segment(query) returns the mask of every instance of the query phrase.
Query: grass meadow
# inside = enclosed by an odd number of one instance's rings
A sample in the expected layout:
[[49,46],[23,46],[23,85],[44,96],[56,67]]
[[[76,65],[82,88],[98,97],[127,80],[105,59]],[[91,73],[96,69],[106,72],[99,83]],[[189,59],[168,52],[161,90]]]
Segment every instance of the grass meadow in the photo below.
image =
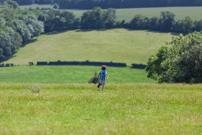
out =
[[[151,18],[152,17],[159,17],[161,12],[164,11],[169,11],[175,14],[176,16],[176,20],[182,19],[186,17],[186,16],[190,16],[191,18],[195,20],[199,20],[202,19],[202,14],[201,16],[202,11],[202,7],[154,7],[150,8],[132,8],[116,9],[117,13],[117,20],[121,21],[124,20],[128,22],[131,21],[135,14],[141,14]],[[20,6],[21,9],[29,9],[30,7],[34,9],[37,7],[42,8],[53,8],[53,5],[42,5],[32,4],[34,5],[30,5]],[[69,10],[67,11],[73,12],[76,16],[80,18],[83,13],[84,12],[88,10],[67,9]]]
[[[95,72],[99,73],[101,69],[97,66],[16,66],[12,67],[8,67],[0,68],[1,75],[0,76],[0,82],[13,83],[80,83],[87,84],[91,77],[93,77]],[[155,83],[155,81],[146,77],[146,74],[144,70],[140,69],[132,69],[128,67],[124,68],[112,67],[108,67],[107,69],[108,75],[108,79],[107,84],[117,84],[138,83]]]
[[[134,31],[123,29],[114,29],[110,30],[96,30],[86,31],[76,30],[58,33],[51,33],[42,35],[33,39],[33,41],[23,47],[10,59],[3,63],[13,63],[21,66],[5,67],[0,67],[0,135],[20,135],[24,134],[35,135],[64,135],[68,134],[77,135],[117,135],[132,135],[198,135],[202,133],[202,84],[195,84],[191,85],[185,84],[156,84],[154,80],[148,79],[144,70],[130,68],[131,63],[140,63],[145,64],[150,56],[156,53],[159,48],[171,39],[173,35],[170,33],[158,33],[146,31]],[[91,61],[120,62],[127,63],[128,67],[124,68],[108,67],[107,70],[109,79],[103,92],[97,88],[95,84],[87,84],[88,80],[94,75],[94,72],[99,72],[101,67],[89,66],[28,66],[28,62],[47,61],[59,61]],[[139,9],[122,9],[122,17],[130,18],[128,16],[142,12],[155,14],[155,10],[158,9],[158,16],[160,13],[160,8],[148,8],[148,9],[141,8]],[[197,16],[200,11],[200,7],[188,7],[184,7],[183,11],[181,16],[189,16],[188,8],[194,17],[194,13],[198,8]],[[181,8],[176,8],[178,14]],[[170,8],[162,8],[163,10]],[[173,12],[176,9],[172,8]]]
[[42,8],[53,8],[53,5],[49,4],[33,4],[31,5],[21,5],[20,8],[22,9],[26,9],[33,8],[31,9]]
[[4,63],[13,63],[16,65],[28,65],[28,62],[47,61],[84,61],[88,60],[91,61],[112,62],[110,61],[125,63],[129,66],[133,63],[141,64],[145,64],[150,56],[156,53],[159,48],[167,42],[170,41],[173,36],[171,33],[161,33],[145,31],[140,31],[121,29],[112,29],[108,30],[92,30],[88,31],[76,30],[68,31],[60,33],[44,34],[36,38],[34,42],[28,44],[20,49],[13,57]]
[[[130,69],[132,63],[141,64],[145,64],[150,56],[156,53],[159,48],[167,42],[171,41],[172,33],[159,33],[147,31],[137,31],[122,29],[113,29],[109,30],[93,30],[87,31],[75,30],[58,33],[51,33],[42,35],[33,39],[33,41],[23,47],[10,59],[3,63],[13,63],[21,66],[5,67],[0,67],[0,135],[20,135],[24,134],[35,135],[64,135],[68,134],[77,135],[167,135],[198,135],[202,133],[202,84],[195,84],[191,85],[185,84],[156,84],[154,80],[147,78],[144,69]],[[109,79],[104,90],[98,89],[95,84],[87,84],[88,80],[94,75],[94,72],[99,72],[101,67],[91,66],[28,66],[28,62],[47,61],[59,61],[91,61],[120,62],[125,63],[129,66],[125,68],[109,67],[107,69]],[[125,20],[133,18],[133,14],[143,13],[147,16],[153,14],[160,15],[160,12],[170,8],[148,8],[148,9],[141,8],[139,9],[121,9],[117,10],[118,16],[125,17]],[[177,8],[176,15],[189,16],[188,9],[193,16],[199,16],[200,7],[186,7],[182,8]],[[78,13],[82,10],[74,10]],[[198,9],[197,14],[193,13]],[[176,8],[171,8],[173,12]]]
[[108,83],[114,84],[123,83],[155,83],[155,81],[148,78],[146,74],[144,69],[130,69],[131,63],[142,64],[146,64],[147,60],[151,55],[156,53],[159,48],[167,42],[170,41],[173,35],[170,33],[158,33],[146,31],[137,31],[122,29],[112,29],[110,30],[93,30],[87,31],[75,30],[58,33],[51,33],[42,35],[36,38],[30,43],[21,48],[18,53],[15,54],[13,58],[9,59],[8,61],[4,61],[4,63],[14,63],[14,65],[21,65],[19,66],[0,68],[1,74],[0,78],[0,82],[31,83],[87,83],[89,79],[93,76],[95,72],[99,73],[101,67],[79,66],[28,66],[28,62],[34,62],[35,65],[39,61],[83,61],[90,60],[88,61],[113,62],[118,62],[125,63],[130,67],[125,68],[119,68],[109,67],[107,68],[109,80]]
[[[202,7],[155,7],[157,8],[153,7],[155,8],[132,8],[116,9],[117,20],[121,21],[124,20],[127,22],[131,21],[134,16],[138,14],[140,14],[145,15],[145,16],[150,18],[153,17],[159,17],[162,11],[169,11],[175,14],[176,15],[175,18],[176,20],[183,19],[187,16],[189,16],[194,20],[198,20],[202,19]],[[82,10],[68,9],[68,11],[73,12],[76,16],[77,17],[81,17],[82,13],[88,10]]]
[[[168,84],[127,84],[117,85],[111,84],[107,85],[104,91],[97,90],[95,85],[83,84],[46,84],[28,83],[24,84],[14,83],[0,83],[0,134],[3,135],[12,134],[19,135],[24,134],[35,135],[66,134],[99,135],[108,134],[113,135],[117,134],[122,135],[128,134],[139,135],[146,135],[150,134],[161,135],[185,135],[192,134],[199,135],[202,131],[202,85]],[[38,92],[34,90],[39,90]]]

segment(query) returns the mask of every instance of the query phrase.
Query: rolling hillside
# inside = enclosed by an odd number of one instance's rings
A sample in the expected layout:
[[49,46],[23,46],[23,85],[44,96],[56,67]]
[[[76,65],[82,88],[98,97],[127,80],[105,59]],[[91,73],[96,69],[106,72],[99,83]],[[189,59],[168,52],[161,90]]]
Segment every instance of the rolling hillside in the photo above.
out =
[[64,32],[56,34],[48,34],[42,35],[33,40],[33,42],[28,44],[24,47],[20,49],[18,53],[14,55],[14,57],[4,63],[13,63],[16,65],[28,65],[28,62],[47,61],[59,61],[57,60],[66,61],[87,61],[85,60],[93,61],[116,62],[127,63],[128,67],[133,63],[141,64],[146,64],[147,60],[151,55],[156,53],[160,46],[165,45],[165,42],[171,41],[172,33],[159,33],[144,31],[137,31],[122,29],[113,29],[109,30],[98,30],[86,31],[76,30]]
[[[159,48],[167,42],[170,41],[173,35],[170,33],[158,33],[146,31],[137,31],[122,29],[113,29],[109,30],[97,30],[87,31],[75,30],[58,33],[53,33],[45,34],[33,39],[33,41],[21,48],[18,53],[15,54],[13,58],[9,59],[8,61],[4,61],[4,63],[12,63],[15,65],[19,65],[21,66],[7,67],[0,68],[1,72],[0,82],[31,83],[87,83],[89,79],[93,76],[95,72],[99,72],[101,67],[82,66],[28,66],[28,62],[32,62],[36,65],[37,61],[75,61],[86,61],[111,62],[125,63],[130,67],[132,63],[141,64],[139,63],[145,64],[150,56],[156,53]],[[155,83],[155,80],[148,79],[144,69],[132,69],[128,67],[124,68],[119,68],[111,67],[108,68],[109,74],[109,79],[108,83],[114,84],[121,83]]]

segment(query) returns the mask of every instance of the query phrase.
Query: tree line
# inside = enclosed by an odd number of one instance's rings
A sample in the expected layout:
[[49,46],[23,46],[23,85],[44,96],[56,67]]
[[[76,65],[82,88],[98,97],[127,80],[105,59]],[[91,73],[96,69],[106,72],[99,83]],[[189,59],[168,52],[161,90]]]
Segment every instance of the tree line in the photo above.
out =
[[[60,8],[67,9],[91,9],[96,6],[98,6],[105,9],[108,8],[128,8],[147,7],[159,7],[178,6],[202,6],[202,1],[200,0],[14,0],[20,5],[40,4],[53,4],[57,3],[60,7]],[[6,0],[0,0],[2,2]]]
[[44,30],[44,24],[43,22],[38,20],[38,18],[37,14],[35,14],[27,10],[20,10],[17,3],[13,1],[9,0],[0,5],[0,59],[3,60],[1,59],[7,58],[13,55],[22,45],[22,43],[24,43],[32,39],[32,37],[40,35]]
[[[20,5],[26,5],[39,4],[51,4],[55,1],[53,0],[13,0],[15,1]],[[7,0],[0,0],[0,2],[4,3],[3,2]]]
[[60,8],[67,9],[91,9],[96,6],[98,6],[102,8],[129,8],[146,7],[160,7],[177,6],[200,6],[202,5],[202,1],[200,0],[56,0],[55,2],[59,4]]

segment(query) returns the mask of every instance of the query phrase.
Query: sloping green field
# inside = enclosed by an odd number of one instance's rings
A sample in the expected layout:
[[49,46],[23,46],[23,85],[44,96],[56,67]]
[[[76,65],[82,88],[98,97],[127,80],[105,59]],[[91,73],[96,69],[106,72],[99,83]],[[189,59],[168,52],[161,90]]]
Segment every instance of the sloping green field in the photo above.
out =
[[[104,91],[97,91],[95,85],[81,84],[10,84],[0,83],[0,134],[3,135],[23,135],[27,134],[32,135],[68,135],[66,134],[78,135],[151,135],[200,135],[202,131],[202,85],[169,84],[144,84],[108,85]],[[39,90],[39,93],[34,93],[34,90]]]
[[[20,65],[20,66],[0,68],[1,71],[0,82],[33,83],[87,83],[90,78],[94,75],[94,71],[98,73],[101,70],[100,67],[81,66],[28,66],[28,62],[32,62],[36,65],[37,61],[83,61],[90,60],[88,61],[111,62],[111,61],[125,63],[130,67],[132,63],[141,64],[139,63],[145,64],[150,56],[156,53],[159,48],[167,42],[170,41],[172,36],[171,33],[158,33],[146,31],[137,31],[122,29],[113,29],[109,30],[99,30],[86,31],[76,30],[59,33],[45,34],[33,39],[33,42],[26,45],[20,49],[18,53],[15,54],[13,58],[9,59],[8,61],[4,61],[4,63],[14,63],[14,65]],[[109,80],[107,83],[154,83],[154,80],[148,79],[144,69],[132,69],[128,67],[126,68],[117,68],[109,67],[107,68]]]
[[84,61],[89,60],[89,61],[112,62],[110,61],[116,62],[127,63],[128,67],[133,63],[138,63],[146,64],[147,60],[151,55],[156,53],[159,48],[163,45],[165,45],[165,42],[171,41],[172,33],[159,33],[144,31],[137,31],[122,29],[112,29],[110,30],[98,30],[86,31],[76,30],[64,32],[56,34],[45,34],[37,37],[35,42],[27,44],[25,47],[21,48],[19,52],[12,58],[4,63],[13,63],[16,65],[28,65],[28,62],[33,62],[36,64],[37,61],[59,61],[57,60],[66,61]]

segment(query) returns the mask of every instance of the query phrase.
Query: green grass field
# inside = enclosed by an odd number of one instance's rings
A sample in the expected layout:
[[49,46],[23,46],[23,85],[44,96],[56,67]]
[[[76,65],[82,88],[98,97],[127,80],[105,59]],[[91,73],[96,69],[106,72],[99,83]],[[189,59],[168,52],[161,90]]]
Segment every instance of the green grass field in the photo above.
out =
[[[101,135],[106,134],[113,135],[117,134],[122,135],[147,135],[151,134],[160,135],[199,135],[202,131],[202,98],[202,85],[169,84],[147,84],[107,85],[105,91],[98,91],[95,87],[95,85],[79,84],[32,84],[14,84],[0,83],[0,134],[5,135],[10,134],[49,135],[53,134],[62,135],[70,134],[75,135]],[[40,89],[39,93],[34,93],[34,89]]]
[[117,18],[118,20],[122,20],[125,19],[127,21],[131,21],[134,16],[134,15],[139,14],[145,15],[145,16],[150,18],[153,17],[159,17],[161,12],[164,11],[169,11],[175,14],[175,20],[183,19],[187,16],[189,16],[194,20],[198,20],[202,19],[202,7],[162,7],[158,8],[141,8],[123,9],[117,9]]
[[[90,60],[88,61],[112,62],[110,61],[125,63],[129,66],[133,63],[141,64],[146,64],[149,57],[153,54],[155,54],[160,47],[165,44],[166,41],[170,41],[173,35],[170,33],[159,33],[144,31],[137,31],[122,29],[113,29],[109,30],[100,30],[84,31],[76,30],[64,32],[56,34],[45,34],[40,36],[36,38],[34,42],[28,44],[21,48],[18,53],[15,54],[14,57],[3,63],[13,63],[18,66],[7,68],[0,68],[1,71],[0,82],[15,82],[20,83],[24,82],[29,83],[31,82],[36,83],[87,83],[89,79],[93,76],[95,71],[99,73],[101,67],[77,66],[41,66],[43,67],[35,66],[29,67],[27,62],[34,62],[35,65],[39,61],[83,61]],[[155,81],[147,78],[146,76],[145,70],[126,68],[117,68],[109,67],[107,68],[109,80],[108,83],[155,83]]]
[[[89,79],[94,76],[95,72],[99,73],[100,69],[100,67],[96,66],[95,67],[91,66],[17,66],[13,67],[8,67],[0,68],[1,75],[0,76],[0,82],[13,83],[54,83],[88,83]],[[107,84],[116,84],[137,83],[155,83],[155,81],[146,77],[146,74],[144,70],[138,69],[132,69],[128,67],[126,68],[110,67],[109,66],[107,70],[108,74],[108,79]]]
[[170,41],[173,35],[170,33],[162,33],[143,31],[138,31],[122,29],[113,29],[109,30],[96,30],[88,31],[74,30],[60,33],[56,34],[45,34],[37,37],[35,42],[27,44],[25,47],[21,48],[19,52],[12,58],[3,63],[13,63],[16,65],[28,65],[28,62],[47,61],[59,61],[57,60],[66,61],[84,61],[88,60],[91,61],[112,62],[110,61],[125,63],[129,66],[133,63],[141,64],[146,64],[147,60],[151,55],[156,53],[159,48],[167,42]]
[[21,5],[20,8],[22,9],[26,9],[33,8],[31,9],[42,8],[53,8],[53,5],[49,4],[33,4],[31,5]]
[[94,75],[94,72],[99,72],[101,67],[85,66],[28,66],[28,62],[45,61],[55,61],[59,60],[64,61],[88,61],[122,62],[127,63],[128,67],[132,63],[141,63],[145,64],[150,56],[156,53],[158,49],[168,41],[171,41],[172,33],[159,33],[144,31],[131,31],[123,29],[113,29],[111,30],[102,30],[82,31],[78,30],[42,35],[36,38],[30,43],[21,48],[15,56],[4,63],[13,63],[21,66],[7,67],[0,67],[0,135],[22,135],[26,134],[33,135],[65,135],[69,134],[76,135],[170,135],[198,135],[202,133],[202,84],[186,85],[188,84],[155,84],[155,81],[147,78],[144,70],[132,69],[129,67],[124,68],[108,67],[107,70],[109,79],[103,92],[93,84],[87,84],[88,80]]
[[[121,20],[120,21],[124,20],[128,22],[129,21],[131,21],[135,14],[141,14],[151,18],[152,17],[159,17],[162,10],[163,11],[170,11],[176,15],[175,19],[177,20],[187,17],[185,16],[190,16],[191,18],[195,20],[199,20],[202,19],[202,14],[201,16],[202,11],[202,7],[155,7],[151,8],[130,8],[120,9],[116,9],[117,13],[117,20]],[[32,5],[20,6],[21,9],[25,9],[26,7],[28,10],[31,6],[34,10],[37,7],[41,8],[45,7],[46,8],[53,8],[53,6],[51,5],[39,5],[36,4]],[[77,17],[81,17],[82,13],[88,10],[80,10],[72,9],[68,9],[68,11],[73,12],[76,16]]]
[[[117,20],[121,21],[124,20],[128,22],[132,20],[132,19],[136,14],[140,14],[145,15],[145,16],[150,18],[153,17],[159,17],[161,12],[164,11],[169,11],[175,14],[176,15],[175,19],[177,20],[185,18],[186,16],[190,16],[193,20],[198,20],[202,19],[202,7],[161,7],[157,8],[132,8],[120,9],[116,9],[117,13]],[[78,17],[79,17],[87,10],[67,10],[71,12],[72,12]]]

